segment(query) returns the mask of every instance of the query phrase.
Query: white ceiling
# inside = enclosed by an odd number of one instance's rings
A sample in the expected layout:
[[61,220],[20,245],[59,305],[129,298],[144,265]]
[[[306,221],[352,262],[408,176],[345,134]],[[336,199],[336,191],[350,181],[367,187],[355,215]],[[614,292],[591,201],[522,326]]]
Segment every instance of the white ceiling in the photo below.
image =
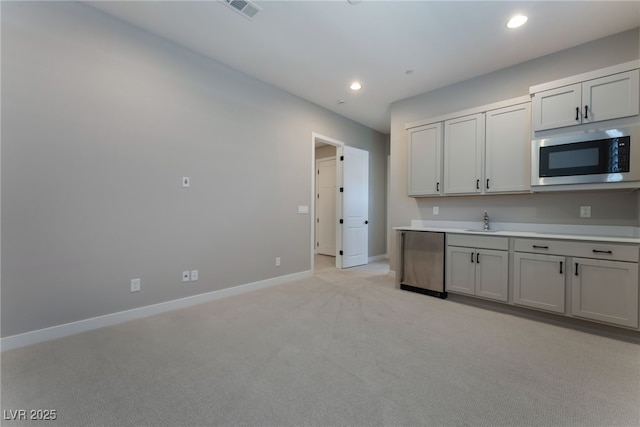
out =
[[[384,133],[390,132],[390,103],[603,37],[640,26],[640,1],[383,1],[365,0],[352,6],[347,0],[326,1],[254,1],[264,10],[250,20],[216,0],[202,1],[115,1],[86,3],[107,13],[328,109]],[[516,13],[526,14],[530,20],[519,30],[506,29],[506,21]],[[364,86],[358,93],[347,88],[352,80],[359,80]],[[347,101],[339,106],[338,99]]]

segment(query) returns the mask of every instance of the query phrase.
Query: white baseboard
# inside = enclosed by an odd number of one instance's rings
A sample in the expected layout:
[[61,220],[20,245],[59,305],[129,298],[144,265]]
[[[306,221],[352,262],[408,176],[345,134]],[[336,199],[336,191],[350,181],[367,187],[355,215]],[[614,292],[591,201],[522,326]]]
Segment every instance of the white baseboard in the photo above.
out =
[[368,262],[372,262],[382,260],[387,258],[386,254],[382,254],[382,255],[373,256],[368,258]]
[[308,270],[302,272],[278,277],[206,293],[133,309],[41,329],[11,336],[0,339],[0,351],[5,351],[76,334],[87,331],[117,324],[128,321],[166,312],[245,293],[252,291],[282,284],[312,276],[312,272]]

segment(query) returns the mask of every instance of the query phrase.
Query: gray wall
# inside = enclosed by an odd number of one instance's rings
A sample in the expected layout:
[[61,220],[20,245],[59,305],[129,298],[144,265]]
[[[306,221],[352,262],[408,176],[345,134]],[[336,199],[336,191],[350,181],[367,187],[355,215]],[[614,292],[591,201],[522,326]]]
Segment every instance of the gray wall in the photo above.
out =
[[[370,151],[370,255],[385,254],[386,136],[112,18],[82,4],[62,2],[2,2],[2,180],[2,337],[311,269],[311,218],[297,213],[297,205],[311,205],[312,131]],[[199,269],[199,282],[181,284],[181,271]],[[131,278],[142,278],[142,292],[131,294],[129,289]],[[181,189],[181,176],[191,177],[191,189]],[[275,256],[282,257],[282,267],[274,267]]]
[[[589,192],[550,194],[424,198],[411,198],[407,196],[407,133],[404,126],[408,123],[520,96],[527,95],[530,86],[637,59],[640,55],[640,32],[635,29],[527,62],[411,98],[395,102],[391,107],[391,134],[390,197],[388,208],[391,227],[406,225],[413,219],[436,220],[480,220],[484,209],[488,210],[492,220],[504,222],[553,223],[566,223],[640,226],[640,194],[636,192]],[[579,218],[579,205],[592,205],[592,219]],[[432,215],[432,206],[440,206],[440,216]],[[391,235],[390,247],[395,249],[395,236]]]

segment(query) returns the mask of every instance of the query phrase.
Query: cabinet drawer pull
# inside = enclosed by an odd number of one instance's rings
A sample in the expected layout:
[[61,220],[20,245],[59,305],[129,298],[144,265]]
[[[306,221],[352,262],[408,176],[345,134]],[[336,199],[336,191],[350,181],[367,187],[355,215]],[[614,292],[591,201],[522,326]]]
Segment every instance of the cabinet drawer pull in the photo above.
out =
[[533,248],[538,249],[549,249],[549,247],[547,246],[533,245]]
[[439,192],[440,191],[439,188],[439,182],[437,182],[436,185],[436,191]]
[[588,119],[588,105],[585,105],[585,119]]
[[576,116],[575,120],[578,121],[579,119],[579,114],[580,108],[578,107],[576,107]]
[[599,250],[593,249],[592,252],[594,253],[611,254],[612,254],[612,251],[610,250]]
[[479,263],[479,253],[476,253],[476,263],[480,264]]
[[579,274],[579,264],[577,263],[575,263],[575,276],[578,276]]
[[471,256],[471,263],[474,263],[474,254],[472,251]]
[[489,184],[490,180],[488,177],[486,180],[486,188],[489,189],[490,189],[490,185]]
[[564,262],[560,261],[560,269],[559,273],[562,274],[563,274],[563,263]]
[[478,179],[477,178],[476,185],[476,189],[478,190],[480,189],[479,184],[480,180]]

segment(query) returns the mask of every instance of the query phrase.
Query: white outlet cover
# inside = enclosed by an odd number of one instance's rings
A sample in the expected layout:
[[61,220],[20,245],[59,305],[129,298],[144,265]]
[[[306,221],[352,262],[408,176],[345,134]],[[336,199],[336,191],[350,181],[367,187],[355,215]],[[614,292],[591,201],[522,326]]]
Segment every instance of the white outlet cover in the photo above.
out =
[[281,264],[281,259],[280,257],[276,257],[275,262],[275,266],[280,266]]
[[138,279],[132,279],[131,282],[131,292],[139,292],[141,289],[141,279],[137,278]]
[[580,217],[585,218],[590,218],[591,216],[591,206],[581,206],[580,209]]
[[182,282],[189,282],[190,280],[190,272],[188,271],[183,271],[182,276]]
[[298,213],[301,214],[308,214],[309,212],[309,206],[305,205],[299,205],[298,208]]
[[199,273],[198,275],[198,270],[192,270],[190,276],[190,280],[193,281],[197,281],[198,279]]
[[439,215],[439,206],[434,206],[433,209],[433,215]]

